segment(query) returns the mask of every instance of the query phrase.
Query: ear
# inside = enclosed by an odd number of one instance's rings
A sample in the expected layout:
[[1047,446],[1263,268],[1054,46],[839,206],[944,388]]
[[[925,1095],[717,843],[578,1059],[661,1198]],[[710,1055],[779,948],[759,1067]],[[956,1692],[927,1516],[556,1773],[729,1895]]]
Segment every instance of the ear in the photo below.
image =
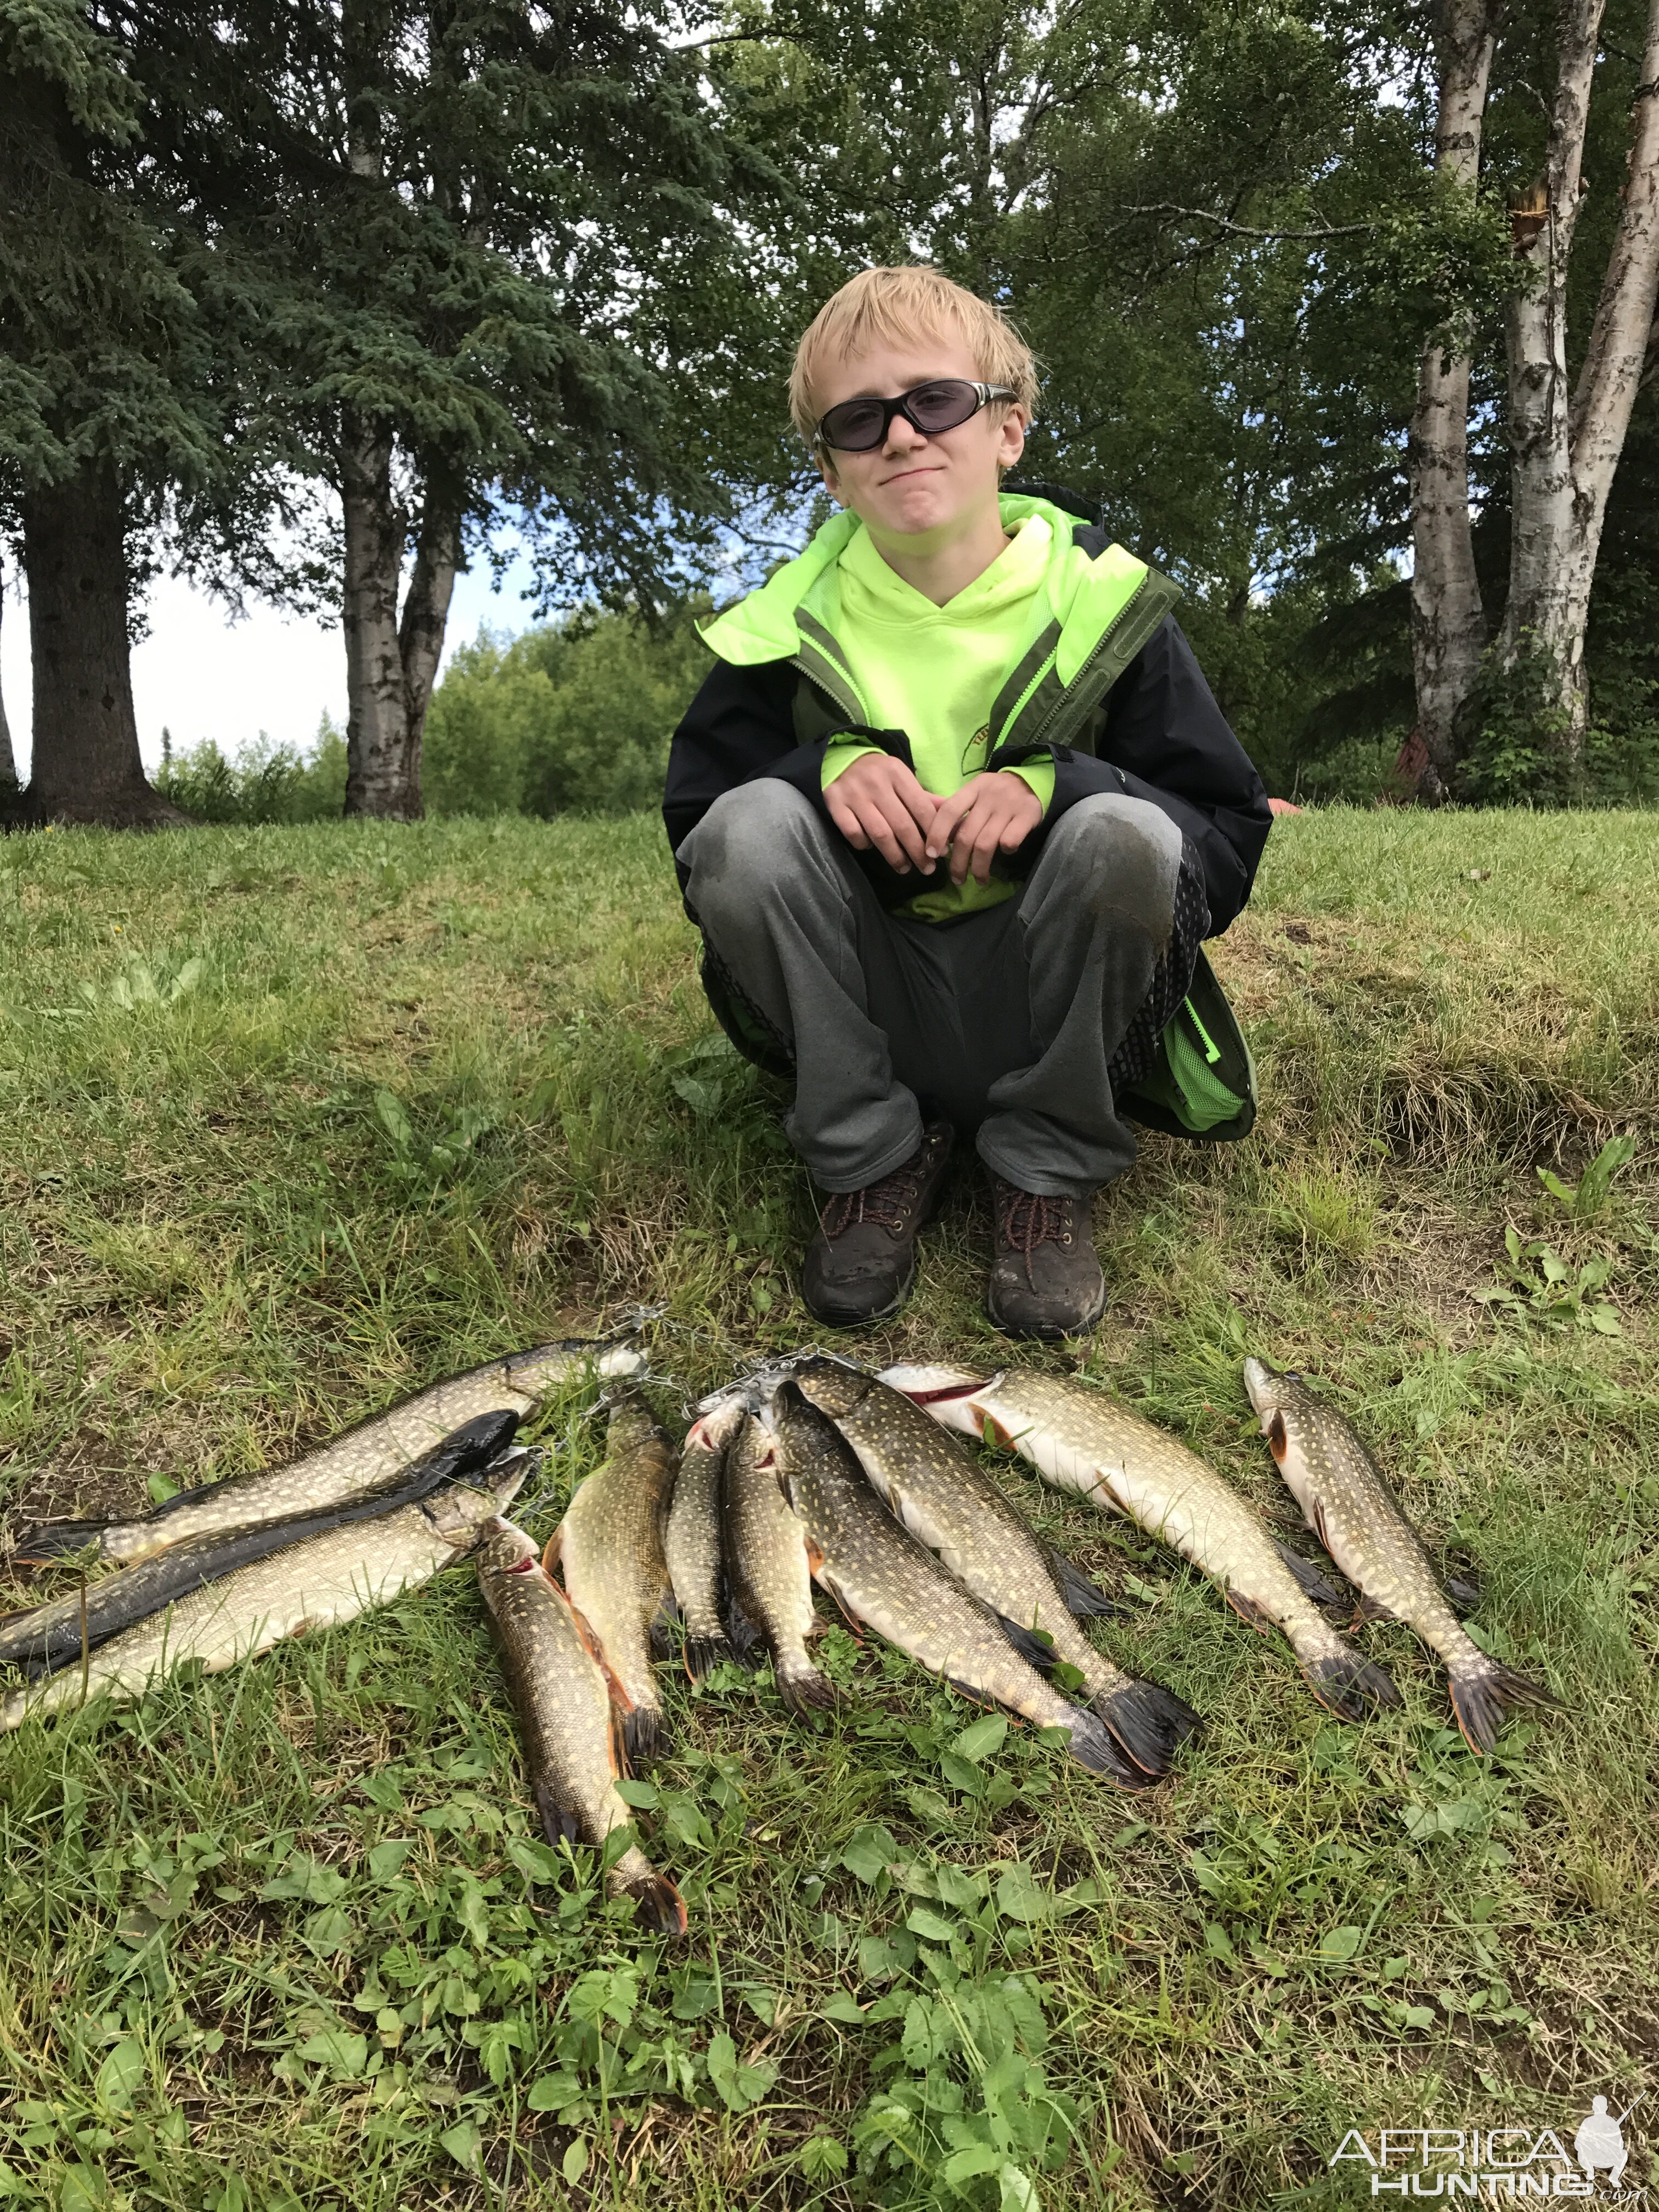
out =
[[1028,419],[1026,410],[1017,404],[1010,404],[1001,424],[997,457],[999,469],[1011,469],[1016,466],[1023,455]]
[[845,506],[847,502],[837,476],[823,448],[815,448],[816,462],[826,489],[832,499],[839,505]]

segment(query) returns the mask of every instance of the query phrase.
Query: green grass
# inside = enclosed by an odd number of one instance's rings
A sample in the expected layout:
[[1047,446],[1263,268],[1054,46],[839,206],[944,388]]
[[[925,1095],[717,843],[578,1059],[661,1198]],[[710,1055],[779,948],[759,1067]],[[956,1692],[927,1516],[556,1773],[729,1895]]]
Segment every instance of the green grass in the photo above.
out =
[[[1329,811],[1276,830],[1255,905],[1215,951],[1260,1057],[1264,1111],[1251,1141],[1214,1152],[1152,1138],[1097,1221],[1113,1297],[1085,1368],[1187,1437],[1270,1511],[1285,1504],[1247,1412],[1238,1363],[1253,1348],[1319,1376],[1376,1448],[1437,1556],[1482,1577],[1481,1633],[1568,1700],[1477,1763],[1451,1731],[1443,1673],[1401,1626],[1362,1632],[1405,1691],[1404,1717],[1346,1730],[1313,1705],[1279,1640],[1257,1638],[1170,1553],[1000,1469],[1049,1531],[1125,1596],[1104,1646],[1190,1698],[1211,1724],[1170,1784],[1126,1801],[1019,1730],[988,1750],[968,1708],[892,1655],[830,1631],[826,1662],[856,1690],[848,1717],[819,1735],[788,1723],[769,1684],[670,1685],[680,1744],[640,1823],[691,1908],[690,1947],[672,1959],[534,1845],[511,1718],[467,1571],[340,1635],[0,1741],[0,2200],[53,2207],[597,2206],[1024,2205],[1097,2208],[1369,2202],[1364,2171],[1326,2163],[1348,2126],[1577,2125],[1594,2093],[1659,2092],[1652,1668],[1659,1461],[1654,1290],[1659,1280],[1659,846],[1650,817]],[[792,1292],[811,1200],[776,1127],[777,1091],[717,1048],[655,821],[214,831],[133,841],[48,832],[0,844],[0,1446],[18,1514],[142,1509],[152,1476],[196,1482],[271,1462],[450,1369],[651,1302],[665,1409],[812,1332]],[[857,1346],[873,1356],[1006,1358],[978,1309],[988,1231],[982,1189],[965,1168],[902,1322]],[[1541,1292],[1490,1304],[1506,1230],[1607,1281],[1565,1310]],[[579,1391],[537,1424],[556,1453],[532,1525],[545,1534],[602,1434]],[[1639,1143],[1601,1209],[1577,1215],[1543,1188],[1626,1131]]]

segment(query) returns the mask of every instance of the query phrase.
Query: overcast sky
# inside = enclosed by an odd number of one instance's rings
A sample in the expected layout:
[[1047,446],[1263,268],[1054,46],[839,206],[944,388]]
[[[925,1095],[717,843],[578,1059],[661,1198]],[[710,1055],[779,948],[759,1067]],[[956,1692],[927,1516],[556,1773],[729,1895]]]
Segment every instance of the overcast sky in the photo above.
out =
[[[325,710],[343,727],[345,708],[343,647],[338,626],[284,618],[269,609],[255,608],[244,622],[232,623],[219,604],[179,580],[158,582],[149,601],[149,635],[131,655],[135,706],[143,757],[151,769],[160,762],[163,725],[170,730],[176,751],[210,736],[229,755],[264,730],[277,742],[308,745]],[[520,594],[528,580],[527,563],[508,569],[500,592],[491,592],[489,568],[483,564],[457,581],[447,634],[445,659],[486,623],[491,629],[517,634],[535,618]],[[31,693],[27,607],[16,574],[8,568],[0,629],[0,686],[21,777],[28,771]]]

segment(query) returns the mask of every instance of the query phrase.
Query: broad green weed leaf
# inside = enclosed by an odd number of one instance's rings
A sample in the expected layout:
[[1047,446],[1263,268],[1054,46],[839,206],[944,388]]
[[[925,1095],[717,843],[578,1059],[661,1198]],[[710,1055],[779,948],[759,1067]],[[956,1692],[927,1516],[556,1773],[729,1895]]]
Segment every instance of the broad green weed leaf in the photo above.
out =
[[129,2106],[145,2075],[145,2057],[141,2044],[130,2037],[118,2042],[110,2051],[99,2069],[94,2090],[99,2104],[113,2110],[124,2110]]
[[558,2112],[580,2101],[585,2094],[578,2075],[563,2070],[539,2077],[532,2086],[525,2101],[531,2111]]
[[949,1749],[958,1758],[974,1765],[999,1752],[1006,1738],[1008,1725],[1006,1717],[1000,1714],[991,1714],[973,1723],[955,1738]]
[[363,2034],[338,2028],[328,2028],[313,2034],[300,2047],[298,2056],[307,2063],[325,2066],[330,2072],[344,2078],[356,2078],[362,2074],[368,2060],[368,2040]]
[[389,1881],[399,1873],[412,1847],[412,1841],[404,1838],[384,1840],[374,1847],[368,1855],[368,1872],[376,1881]]
[[924,1906],[917,1906],[908,1914],[905,1924],[911,1932],[927,1941],[937,1943],[948,1943],[958,1932],[957,1924]]
[[1343,1925],[1329,1930],[1322,1937],[1318,1954],[1324,1960],[1345,1962],[1352,1960],[1357,1954],[1363,1940],[1363,1929],[1352,1925]]
[[613,1785],[617,1795],[632,1808],[643,1810],[654,1810],[660,1802],[658,1788],[648,1782],[635,1779],[620,1779]]
[[471,2174],[480,2172],[481,2133],[477,2125],[470,2120],[465,2120],[444,2131],[439,2138],[441,2144],[454,2160]]
[[568,2185],[574,2186],[580,2181],[587,2168],[589,2161],[589,2152],[586,2138],[578,2137],[568,2146],[561,2162],[561,2171]]
[[1049,1894],[1037,1887],[1028,1867],[1016,1861],[1003,1870],[996,1883],[996,1901],[999,1911],[1006,1917],[1022,1923],[1033,1923],[1047,1917],[1053,1911],[1053,1900]]
[[889,1830],[878,1824],[865,1824],[854,1832],[842,1852],[841,1864],[865,1885],[873,1884],[889,1864],[899,1856],[897,1844]]

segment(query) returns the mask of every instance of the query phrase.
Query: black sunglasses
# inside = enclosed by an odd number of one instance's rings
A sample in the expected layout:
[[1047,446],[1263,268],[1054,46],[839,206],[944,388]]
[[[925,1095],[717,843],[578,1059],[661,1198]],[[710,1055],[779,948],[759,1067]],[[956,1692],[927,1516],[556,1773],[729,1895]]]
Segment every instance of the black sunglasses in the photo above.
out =
[[823,447],[855,453],[873,451],[884,443],[895,416],[901,416],[922,435],[933,435],[962,425],[988,403],[1015,399],[1012,388],[956,379],[939,379],[923,383],[891,399],[863,395],[832,407],[819,422],[815,440]]

